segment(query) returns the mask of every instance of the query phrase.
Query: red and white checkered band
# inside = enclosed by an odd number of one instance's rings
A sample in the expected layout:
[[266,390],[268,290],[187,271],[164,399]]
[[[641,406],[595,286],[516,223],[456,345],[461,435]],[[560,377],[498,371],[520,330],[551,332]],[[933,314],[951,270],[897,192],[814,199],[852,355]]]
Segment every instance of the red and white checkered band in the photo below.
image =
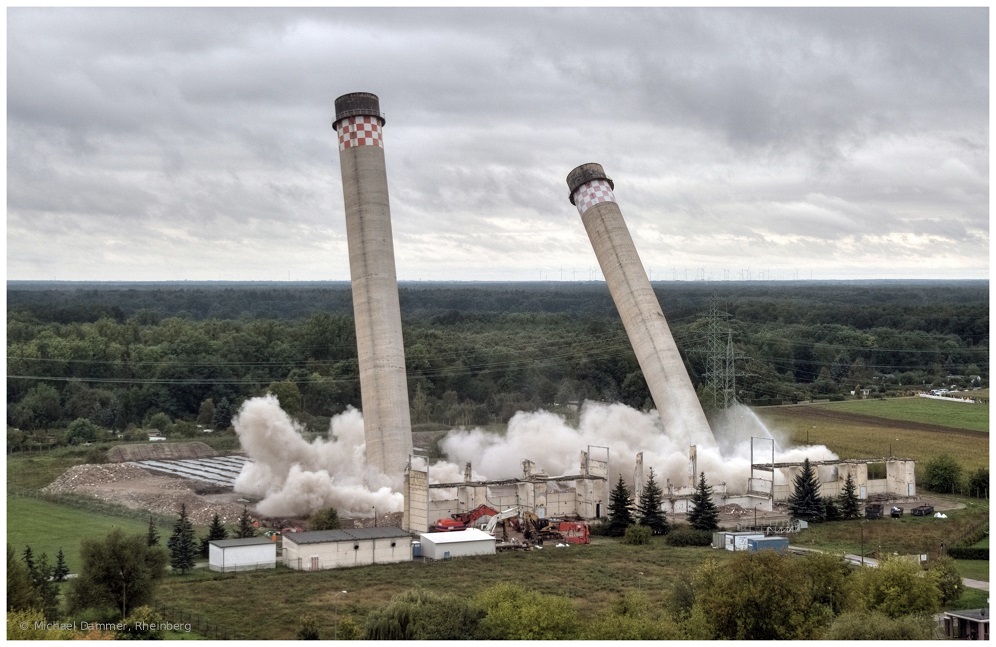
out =
[[593,180],[578,188],[575,192],[574,197],[575,203],[579,212],[579,215],[583,215],[588,209],[598,203],[605,202],[615,202],[614,194],[608,182],[604,180]]
[[337,125],[340,151],[357,146],[370,145],[383,148],[380,119],[374,116],[361,115],[343,118]]

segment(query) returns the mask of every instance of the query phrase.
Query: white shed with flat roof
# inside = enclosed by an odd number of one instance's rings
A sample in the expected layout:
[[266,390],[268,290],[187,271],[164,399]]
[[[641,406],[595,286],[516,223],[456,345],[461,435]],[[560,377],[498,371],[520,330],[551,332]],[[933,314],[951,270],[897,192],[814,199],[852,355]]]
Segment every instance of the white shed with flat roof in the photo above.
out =
[[266,537],[253,537],[249,538],[218,540],[209,541],[209,570],[223,572],[230,571],[275,568],[276,564],[276,542]]
[[312,571],[372,564],[383,564],[412,561],[412,537],[400,528],[388,527],[369,528],[342,529],[322,531],[292,532],[283,534],[283,563],[292,569]]
[[425,558],[438,560],[476,555],[490,555],[496,553],[496,538],[486,532],[472,528],[467,530],[420,534],[422,554]]

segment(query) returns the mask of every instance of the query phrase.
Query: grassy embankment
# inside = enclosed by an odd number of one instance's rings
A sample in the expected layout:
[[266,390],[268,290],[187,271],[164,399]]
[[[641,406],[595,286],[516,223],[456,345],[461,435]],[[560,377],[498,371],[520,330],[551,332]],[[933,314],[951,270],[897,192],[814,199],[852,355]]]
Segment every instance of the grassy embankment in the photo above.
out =
[[[50,564],[54,564],[58,550],[62,549],[71,572],[76,572],[79,565],[79,551],[82,538],[101,538],[117,527],[128,534],[147,533],[148,524],[139,520],[113,516],[76,509],[69,506],[38,499],[22,497],[7,497],[7,541],[19,556],[28,545],[36,557],[46,552]],[[167,535],[171,529],[159,527],[160,536]]]
[[[794,444],[823,444],[843,458],[886,457],[891,449],[893,455],[912,459],[921,464],[942,454],[948,454],[961,464],[966,473],[989,465],[989,437],[983,430],[988,429],[988,406],[950,403],[920,398],[903,398],[892,400],[859,401],[810,405],[760,408],[754,412],[771,429],[787,433]],[[922,430],[902,427],[902,421],[922,422],[947,427],[951,432]],[[828,414],[838,413],[857,414],[868,418],[850,420],[821,415],[824,411]],[[888,425],[878,424],[873,417],[888,421]]]
[[[53,565],[58,551],[62,547],[69,568],[73,573],[78,568],[80,543],[83,538],[99,539],[105,537],[112,529],[119,528],[128,533],[147,533],[148,519],[140,512],[105,503],[83,496],[65,496],[55,500],[47,500],[40,495],[40,490],[55,480],[70,467],[86,462],[86,456],[90,449],[72,448],[61,448],[43,452],[7,455],[7,541],[19,556],[28,545],[36,556],[45,552]],[[160,520],[157,524],[162,542],[169,536],[171,528]]]
[[[394,595],[415,587],[441,594],[468,598],[483,589],[504,582],[516,583],[533,590],[570,597],[582,618],[606,609],[625,592],[641,591],[655,607],[664,603],[675,581],[687,575],[707,559],[728,560],[733,553],[705,548],[666,548],[659,539],[649,546],[628,546],[616,540],[597,539],[592,545],[557,549],[552,547],[526,553],[517,552],[436,562],[368,566],[311,573],[294,571],[281,567],[273,571],[221,575],[202,572],[186,576],[169,576],[159,589],[159,597],[172,605],[199,613],[245,637],[263,639],[292,638],[305,613],[322,619],[322,637],[332,636],[333,608],[337,603],[340,620],[350,615],[361,625],[367,614],[387,603]],[[337,591],[349,591],[332,602]]]

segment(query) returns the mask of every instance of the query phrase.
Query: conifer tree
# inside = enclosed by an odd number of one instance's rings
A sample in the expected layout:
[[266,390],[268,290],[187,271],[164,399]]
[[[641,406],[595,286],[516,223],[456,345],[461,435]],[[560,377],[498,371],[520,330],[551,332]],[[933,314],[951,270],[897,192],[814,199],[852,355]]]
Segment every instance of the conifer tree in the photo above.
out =
[[52,577],[53,567],[49,565],[47,554],[43,552],[39,557],[37,563],[35,570],[35,585],[41,596],[43,613],[47,619],[53,619],[57,616],[59,608],[58,595],[58,589]]
[[821,488],[815,471],[807,458],[803,462],[803,470],[794,478],[794,489],[788,500],[790,514],[796,518],[812,522],[819,522],[825,520],[825,508],[819,492]]
[[637,508],[637,513],[640,518],[640,524],[649,527],[654,535],[664,535],[670,530],[666,515],[662,508],[663,500],[663,491],[655,481],[653,468],[650,468],[648,480],[641,494]]
[[610,494],[609,517],[606,535],[620,537],[624,535],[627,528],[635,523],[632,515],[633,499],[620,474],[618,482]]
[[861,513],[857,493],[857,489],[852,475],[848,473],[841,493],[839,506],[842,518],[847,519],[854,519],[859,518]]
[[7,548],[7,611],[22,611],[40,608],[42,602],[40,593],[35,586],[31,575],[25,564],[17,558],[14,548],[8,543]]
[[202,557],[209,557],[210,543],[212,541],[228,539],[228,531],[220,520],[220,516],[216,513],[213,517],[208,529],[207,535],[202,539],[200,547],[200,553]]
[[22,555],[23,560],[33,581],[37,581],[37,568],[31,547],[27,545]]
[[69,569],[66,563],[63,550],[60,546],[57,556],[57,560],[53,570],[53,579],[57,582],[61,582],[66,580],[69,573]]
[[711,531],[718,529],[718,511],[712,499],[712,487],[706,484],[703,471],[691,501],[693,506],[688,515],[688,520],[693,529]]
[[823,516],[823,521],[836,521],[841,519],[841,513],[838,504],[837,498],[833,497],[821,497],[820,500],[822,504]]
[[147,535],[147,546],[151,547],[159,545],[160,537],[156,525],[152,516],[150,514]]
[[244,510],[237,521],[238,527],[234,533],[234,538],[248,538],[256,536],[256,530],[253,525],[251,516],[249,514],[247,506],[244,506]]
[[184,574],[194,566],[197,550],[193,526],[186,513],[185,504],[182,504],[180,515],[174,527],[173,533],[167,543],[167,547],[170,552],[170,564],[173,570],[177,570]]

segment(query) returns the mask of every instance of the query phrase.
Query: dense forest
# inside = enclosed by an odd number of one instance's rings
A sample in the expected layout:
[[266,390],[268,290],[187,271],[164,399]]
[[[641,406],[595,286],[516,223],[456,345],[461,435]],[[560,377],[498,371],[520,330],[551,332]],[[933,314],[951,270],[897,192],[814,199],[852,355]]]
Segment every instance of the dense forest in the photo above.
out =
[[[175,432],[196,433],[196,423],[225,428],[242,400],[271,390],[287,410],[314,429],[326,428],[329,417],[360,401],[349,283],[7,283],[8,424],[25,431],[61,428],[81,419],[112,431],[170,424]],[[728,282],[657,282],[654,287],[705,407],[712,404],[710,360],[719,351],[735,356],[736,398],[753,404],[841,397],[860,386],[880,395],[933,386],[988,384],[989,303],[987,281]],[[413,424],[475,425],[505,421],[516,412],[589,399],[624,402],[637,407],[652,407],[649,393],[604,282],[539,282],[535,283],[401,283],[400,293]]]

